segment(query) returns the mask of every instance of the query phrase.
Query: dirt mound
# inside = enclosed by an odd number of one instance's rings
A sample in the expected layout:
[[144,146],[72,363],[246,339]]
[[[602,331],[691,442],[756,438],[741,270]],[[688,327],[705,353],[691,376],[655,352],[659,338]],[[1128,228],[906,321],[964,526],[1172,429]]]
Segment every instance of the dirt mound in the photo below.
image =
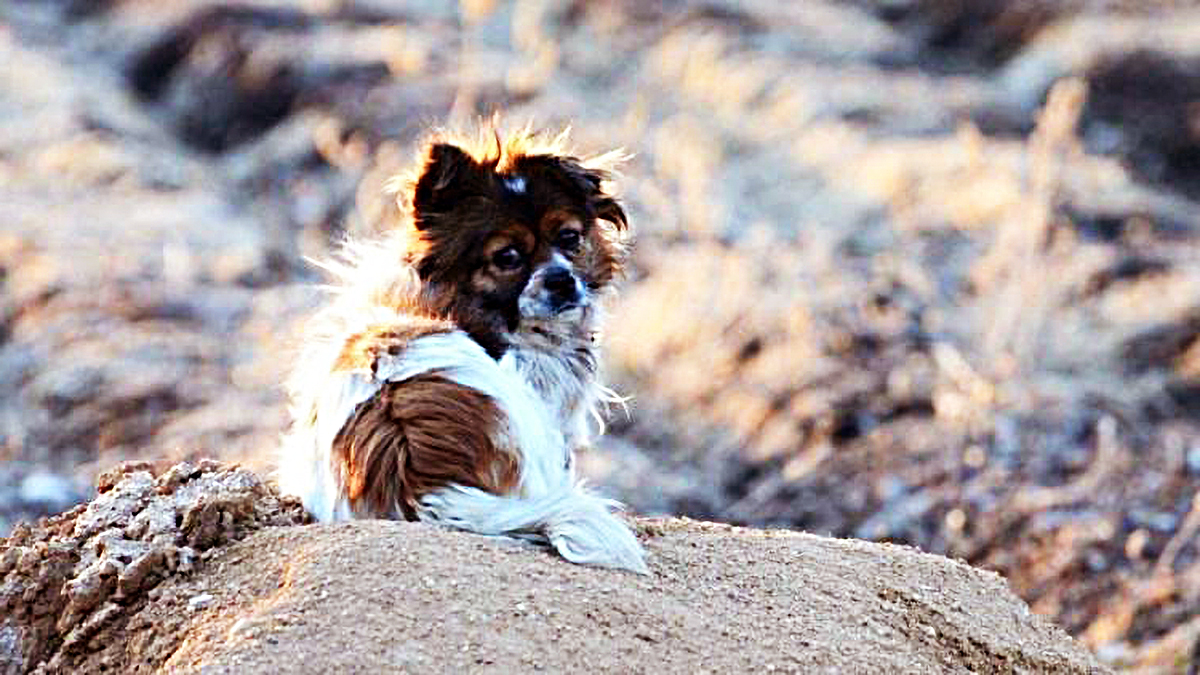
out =
[[212,462],[180,463],[156,478],[140,463],[125,464],[100,476],[97,499],[33,526],[19,525],[0,549],[0,615],[0,672],[74,672],[133,668],[147,658],[142,651],[159,646],[150,624],[136,620],[147,603],[153,603],[154,589],[164,578],[193,571],[207,551],[266,526],[303,523],[307,517],[297,501],[282,500],[252,472]]
[[644,577],[571,565],[531,545],[404,522],[373,521],[304,527],[269,527],[304,522],[303,513],[246,470],[207,463],[177,465],[156,478],[136,465],[103,475],[96,500],[12,535],[0,555],[6,575],[0,601],[8,618],[0,626],[0,671],[13,672],[183,671],[272,673],[287,665],[315,673],[406,668],[460,672],[482,668],[503,672],[530,671],[635,672],[653,666],[657,672],[754,672],[761,671],[838,672],[865,667],[902,672],[995,672],[1084,673],[1102,670],[1090,654],[1060,630],[1032,614],[996,574],[903,547],[672,519],[640,521],[638,532],[651,553],[652,575]]

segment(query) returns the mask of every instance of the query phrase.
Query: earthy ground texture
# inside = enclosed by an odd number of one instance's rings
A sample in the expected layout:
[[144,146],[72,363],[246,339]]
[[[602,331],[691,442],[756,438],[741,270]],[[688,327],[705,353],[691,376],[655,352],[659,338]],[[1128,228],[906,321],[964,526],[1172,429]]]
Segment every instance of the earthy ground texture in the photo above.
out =
[[570,125],[583,152],[622,146],[635,154],[620,182],[639,238],[634,264],[607,335],[609,379],[631,398],[628,415],[615,411],[605,441],[580,462],[591,478],[639,511],[909,544],[1004,574],[1016,594],[1091,648],[1102,662],[1135,673],[1185,673],[1200,646],[1200,220],[1200,7],[1171,0],[809,0],[797,2],[710,0],[535,2],[384,0],[12,0],[0,3],[0,482],[0,532],[22,518],[59,512],[86,498],[97,474],[126,458],[170,463],[210,456],[264,471],[286,419],[280,387],[296,323],[318,300],[318,275],[303,256],[323,257],[342,233],[370,233],[396,217],[381,185],[409,162],[415,140],[430,124],[461,124],[500,108],[512,124]]
[[1092,655],[1058,628],[1031,613],[998,575],[904,547],[674,519],[639,520],[637,530],[651,553],[649,576],[569,565],[539,547],[419,524],[379,521],[300,527],[305,518],[295,502],[281,500],[249,471],[209,463],[177,465],[156,478],[136,464],[106,473],[95,501],[29,528],[23,526],[0,546],[0,672],[383,672],[486,672],[693,673],[698,672],[1097,673],[1103,670]]
[[309,518],[297,500],[281,500],[254,474],[241,468],[226,468],[210,460],[198,464],[180,463],[156,477],[143,463],[127,463],[101,475],[97,485],[99,495],[89,503],[30,526],[21,523],[0,545],[0,665],[5,673],[43,672],[119,672],[158,665],[153,656],[175,640],[169,623],[140,621],[137,617],[156,601],[159,583],[176,575],[190,575],[217,547],[265,527],[305,523]]

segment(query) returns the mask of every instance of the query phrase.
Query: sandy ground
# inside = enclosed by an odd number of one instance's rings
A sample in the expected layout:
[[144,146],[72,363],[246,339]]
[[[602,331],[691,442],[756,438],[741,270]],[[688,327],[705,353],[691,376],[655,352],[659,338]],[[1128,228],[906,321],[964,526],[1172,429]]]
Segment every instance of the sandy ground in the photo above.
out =
[[[210,464],[178,466],[156,478],[138,467],[109,475],[96,502],[6,542],[0,550],[5,578],[0,590],[0,670],[51,672],[203,672],[207,673],[348,672],[528,672],[685,673],[704,672],[1083,673],[1104,672],[1089,652],[1016,598],[999,575],[904,547],[818,537],[794,532],[753,530],[683,519],[638,519],[635,525],[650,554],[650,575],[577,567],[527,543],[451,531],[426,524],[380,521],[305,526],[292,502],[281,501],[248,471]],[[71,598],[60,614],[44,606],[60,595]]]

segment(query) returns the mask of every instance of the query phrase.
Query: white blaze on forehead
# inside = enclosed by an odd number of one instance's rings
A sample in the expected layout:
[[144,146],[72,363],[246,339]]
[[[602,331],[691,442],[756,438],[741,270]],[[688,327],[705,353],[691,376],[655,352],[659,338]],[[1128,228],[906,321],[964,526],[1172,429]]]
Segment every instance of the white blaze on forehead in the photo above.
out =
[[550,259],[534,270],[533,277],[535,280],[539,280],[546,275],[547,272],[557,267],[567,269],[571,274],[572,278],[578,286],[579,281],[570,260],[560,252],[556,251],[551,254]]
[[517,175],[514,176],[504,177],[503,182],[507,189],[518,194],[524,194],[526,187],[526,181],[524,177]]
[[559,251],[555,251],[552,255],[549,262],[544,265],[542,269],[551,268],[549,267],[558,266],[564,267],[571,269],[571,261]]

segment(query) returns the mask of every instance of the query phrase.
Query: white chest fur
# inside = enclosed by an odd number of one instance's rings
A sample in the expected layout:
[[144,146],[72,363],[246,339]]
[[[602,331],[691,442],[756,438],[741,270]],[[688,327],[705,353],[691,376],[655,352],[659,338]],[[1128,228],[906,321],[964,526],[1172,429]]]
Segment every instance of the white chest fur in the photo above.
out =
[[589,428],[589,417],[596,414],[595,409],[598,402],[597,358],[591,345],[579,340],[579,344],[561,344],[550,347],[537,344],[519,344],[510,349],[501,360],[501,367],[514,369],[526,383],[534,389],[558,420],[567,437],[568,451],[587,444],[592,434]]

